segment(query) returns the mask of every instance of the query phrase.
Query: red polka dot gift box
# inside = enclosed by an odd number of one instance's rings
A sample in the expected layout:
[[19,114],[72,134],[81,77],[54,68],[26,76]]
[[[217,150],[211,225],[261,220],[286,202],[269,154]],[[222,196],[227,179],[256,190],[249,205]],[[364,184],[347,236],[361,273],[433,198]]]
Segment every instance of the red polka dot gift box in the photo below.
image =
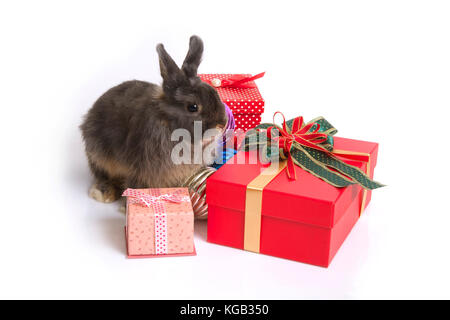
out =
[[158,189],[127,189],[122,196],[127,196],[126,211],[126,225],[125,230],[127,246],[127,254],[129,258],[157,257],[187,255],[195,255],[194,240],[194,215],[190,198],[189,193],[187,188],[162,188]]
[[[260,160],[257,149],[249,151],[240,151],[211,176],[207,179],[206,200],[208,207],[208,229],[207,238],[208,242],[259,253],[325,267],[329,265],[371,199],[371,191],[364,189],[359,185],[353,184],[340,188],[334,186],[296,165],[291,170],[295,170],[296,180],[291,179],[287,173],[288,166],[282,167],[283,161],[269,172],[271,165]],[[356,158],[352,160],[342,160],[347,164],[352,165],[372,178],[377,159],[378,144],[370,142],[334,137],[334,149],[354,154]]]
[[[208,83],[217,89],[217,91],[223,102],[227,104],[232,111],[235,119],[236,129],[240,129],[246,131],[253,128],[261,122],[261,116],[264,111],[264,101],[256,85],[255,80],[263,76],[265,74],[263,73],[253,76],[249,74],[199,74],[200,79]],[[252,78],[253,80],[247,81]]]

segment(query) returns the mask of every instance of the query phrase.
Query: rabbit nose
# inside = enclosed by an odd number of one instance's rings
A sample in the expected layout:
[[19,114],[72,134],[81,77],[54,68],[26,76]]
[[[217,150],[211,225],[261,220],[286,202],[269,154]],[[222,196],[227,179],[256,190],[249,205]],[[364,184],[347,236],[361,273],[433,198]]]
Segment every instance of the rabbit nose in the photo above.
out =
[[216,125],[216,129],[220,130],[221,132],[223,130],[225,126],[221,124],[217,124],[219,125]]

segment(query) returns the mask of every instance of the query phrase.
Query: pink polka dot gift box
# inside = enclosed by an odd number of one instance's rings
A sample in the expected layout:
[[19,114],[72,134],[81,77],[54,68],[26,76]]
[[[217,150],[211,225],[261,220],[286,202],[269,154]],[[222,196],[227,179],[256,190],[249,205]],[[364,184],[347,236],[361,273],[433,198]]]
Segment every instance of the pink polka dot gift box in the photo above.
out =
[[254,81],[264,76],[264,72],[253,76],[249,74],[199,74],[200,79],[205,82],[216,88],[217,91],[223,102],[227,104],[233,113],[236,125],[236,129],[240,129],[246,131],[253,128],[261,122],[261,116],[264,111],[264,107],[265,103]]
[[127,189],[122,195],[127,197],[126,212],[126,225],[125,230],[127,246],[127,256],[130,258],[140,258],[195,255],[194,238],[194,215],[189,193],[187,188],[156,188],[152,189]]

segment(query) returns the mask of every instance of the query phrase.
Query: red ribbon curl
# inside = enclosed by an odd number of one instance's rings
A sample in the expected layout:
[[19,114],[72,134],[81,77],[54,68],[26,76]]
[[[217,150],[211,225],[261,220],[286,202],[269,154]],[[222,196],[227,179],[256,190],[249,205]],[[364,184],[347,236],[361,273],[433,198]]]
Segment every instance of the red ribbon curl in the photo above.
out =
[[[282,157],[287,159],[287,173],[289,178],[295,180],[296,178],[295,166],[291,152],[292,145],[296,142],[301,145],[329,153],[327,149],[320,145],[327,140],[327,134],[323,133],[318,133],[320,125],[315,123],[304,124],[303,117],[298,117],[293,120],[292,129],[291,131],[287,126],[284,116],[281,112],[276,112],[273,117],[274,119],[277,114],[281,114],[283,118],[282,128],[272,126],[267,129],[267,137],[272,140],[278,143],[279,148],[282,149]],[[272,133],[273,128],[279,130],[279,135],[277,136]],[[310,132],[308,131],[316,124],[316,128]]]
[[206,82],[214,87],[218,88],[219,87],[226,88],[224,87],[237,88],[254,88],[257,86],[256,85],[253,81],[257,79],[261,78],[264,76],[265,72],[263,72],[253,76],[235,75],[234,75],[227,79],[218,79],[218,83],[213,83],[215,82],[213,81],[217,79],[210,80],[205,80],[205,83]]

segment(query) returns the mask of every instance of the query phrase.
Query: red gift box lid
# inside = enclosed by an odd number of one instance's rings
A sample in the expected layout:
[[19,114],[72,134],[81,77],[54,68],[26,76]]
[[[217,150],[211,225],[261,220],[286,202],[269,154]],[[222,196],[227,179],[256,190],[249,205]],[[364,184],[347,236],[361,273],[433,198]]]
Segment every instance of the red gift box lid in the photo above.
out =
[[[289,180],[285,171],[280,172],[263,190],[262,215],[274,217],[322,227],[331,228],[337,223],[346,210],[362,189],[358,184],[343,188],[338,188],[329,184],[296,166],[297,180]],[[242,151],[247,158],[253,160],[250,165],[247,160],[246,164],[236,164],[233,158],[207,179],[207,204],[244,212],[245,206],[246,187],[266,166],[255,160],[257,156],[255,151],[247,152]],[[366,153],[371,155],[371,167],[375,167],[378,147],[377,143],[334,137],[335,149]],[[345,161],[350,164],[364,169],[365,164],[355,161]],[[239,157],[238,153],[234,158]]]
[[[226,103],[234,113],[250,114],[259,113],[259,114],[263,113],[264,109],[264,101],[256,85],[254,88],[243,88],[221,87],[216,88],[220,97],[221,97],[222,101]],[[217,79],[224,80],[236,75],[237,74],[198,74],[198,75],[202,81]],[[243,74],[241,75],[250,77],[250,74]],[[248,84],[254,84],[254,81],[249,81]]]

